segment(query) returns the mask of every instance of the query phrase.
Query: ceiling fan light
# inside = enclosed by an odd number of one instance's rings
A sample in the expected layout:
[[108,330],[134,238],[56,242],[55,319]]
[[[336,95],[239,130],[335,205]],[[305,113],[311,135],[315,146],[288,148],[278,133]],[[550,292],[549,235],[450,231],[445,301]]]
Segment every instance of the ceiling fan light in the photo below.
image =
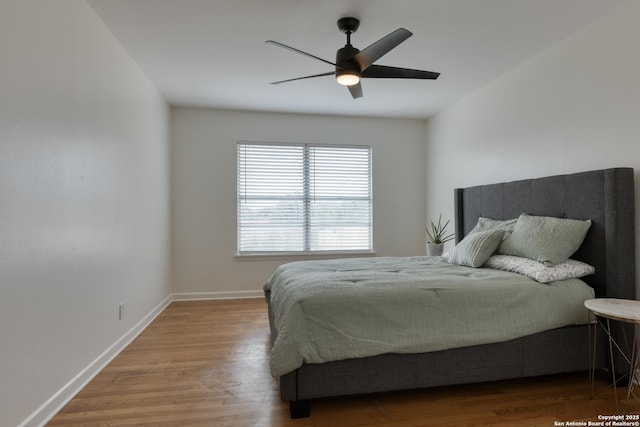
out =
[[360,79],[359,75],[355,73],[341,73],[336,76],[336,79],[339,84],[346,86],[351,86],[359,83]]

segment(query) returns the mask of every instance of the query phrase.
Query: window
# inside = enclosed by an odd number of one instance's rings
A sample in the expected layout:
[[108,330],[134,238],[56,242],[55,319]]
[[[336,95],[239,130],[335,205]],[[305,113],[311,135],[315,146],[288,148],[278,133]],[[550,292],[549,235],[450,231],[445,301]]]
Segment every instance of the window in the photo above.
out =
[[250,143],[241,142],[237,144],[238,238],[238,254],[247,254],[335,252],[357,252],[372,251],[371,222],[372,195],[371,186],[371,148],[367,146],[345,146],[302,144]]

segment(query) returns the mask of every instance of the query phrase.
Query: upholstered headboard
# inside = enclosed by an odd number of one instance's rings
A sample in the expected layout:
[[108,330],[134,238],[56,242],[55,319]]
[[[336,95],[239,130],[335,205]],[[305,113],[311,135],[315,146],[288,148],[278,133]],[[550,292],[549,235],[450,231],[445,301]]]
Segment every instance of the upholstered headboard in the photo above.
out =
[[582,245],[573,257],[596,267],[596,274],[582,279],[594,288],[597,296],[635,299],[634,177],[633,168],[614,168],[563,175],[471,187],[454,190],[455,202],[456,241],[460,241],[475,225],[480,216],[496,219],[516,218],[522,213],[534,215],[579,219],[591,219],[592,224]]

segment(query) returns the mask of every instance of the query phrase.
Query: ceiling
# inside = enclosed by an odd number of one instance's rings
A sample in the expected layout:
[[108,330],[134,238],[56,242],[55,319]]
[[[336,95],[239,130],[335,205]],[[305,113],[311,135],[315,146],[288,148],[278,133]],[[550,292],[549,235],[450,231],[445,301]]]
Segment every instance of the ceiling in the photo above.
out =
[[[171,105],[264,111],[414,118],[429,117],[574,33],[629,0],[266,0],[87,0],[99,16]],[[360,29],[352,35],[352,45],[362,49],[401,26],[413,32],[412,36],[379,60],[377,64],[441,72],[439,80],[363,79],[364,98],[353,99],[346,88],[337,84],[333,75],[278,85],[268,84],[274,81],[331,71],[331,65],[264,43],[269,38],[334,62],[336,50],[345,44],[346,36],[337,29],[336,21],[345,15],[361,19]]]

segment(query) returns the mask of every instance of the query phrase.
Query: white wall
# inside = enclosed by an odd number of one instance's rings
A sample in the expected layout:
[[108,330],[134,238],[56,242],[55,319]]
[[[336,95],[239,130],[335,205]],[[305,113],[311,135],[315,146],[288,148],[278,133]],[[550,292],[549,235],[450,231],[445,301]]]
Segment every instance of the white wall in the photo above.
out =
[[[39,425],[82,380],[82,371],[170,295],[168,168],[168,106],[84,0],[4,0],[0,14],[0,56],[3,66],[0,75],[0,426]],[[118,303],[125,303],[125,319],[118,321]]]
[[[453,217],[453,188],[458,187],[626,165],[640,171],[640,56],[637,51],[640,38],[640,2],[632,1],[607,16],[520,66],[429,120],[427,126],[426,175],[427,215],[432,218],[442,211]],[[637,175],[636,171],[636,198],[639,204]],[[636,204],[636,213],[640,215],[640,205]]]
[[373,210],[374,232],[374,248],[379,256],[424,254],[424,121],[242,112],[199,109],[173,108],[171,115],[172,221],[173,273],[174,293],[204,293],[208,296],[225,296],[259,295],[263,284],[276,266],[291,259],[257,258],[241,259],[234,257],[236,248],[236,144],[237,140],[351,144],[367,144],[372,145],[374,206]]

